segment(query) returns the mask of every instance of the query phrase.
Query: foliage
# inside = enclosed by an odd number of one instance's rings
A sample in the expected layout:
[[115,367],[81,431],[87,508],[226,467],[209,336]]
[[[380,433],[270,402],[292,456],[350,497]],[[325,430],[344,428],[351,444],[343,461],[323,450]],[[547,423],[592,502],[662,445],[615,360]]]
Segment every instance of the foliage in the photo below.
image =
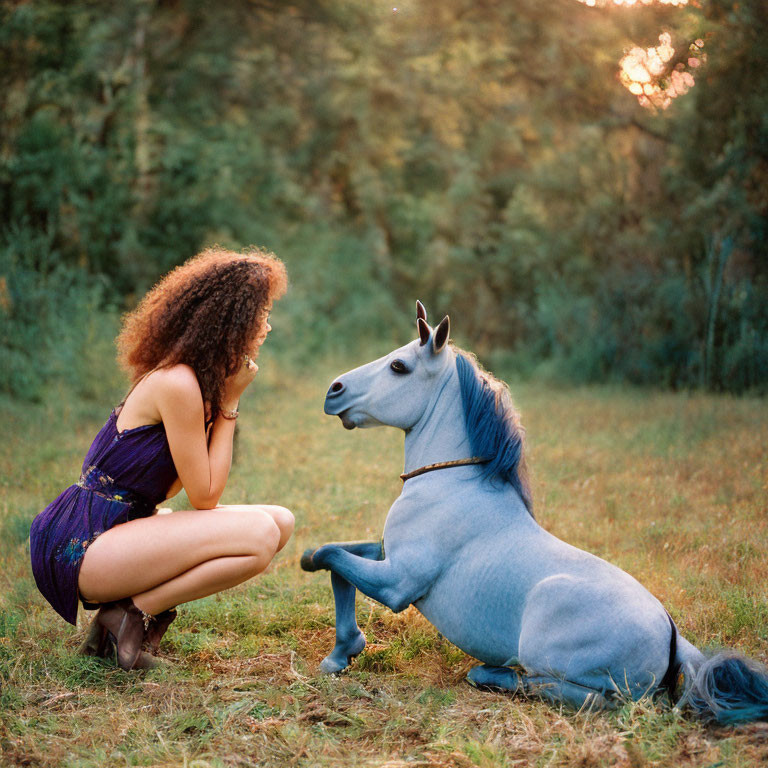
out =
[[[287,261],[295,289],[282,312],[291,337],[283,346],[301,358],[395,333],[397,315],[419,297],[437,312],[451,311],[480,356],[502,353],[520,368],[583,381],[613,380],[673,387],[701,386],[738,392],[765,388],[768,381],[768,231],[768,23],[760,0],[713,0],[694,6],[592,7],[570,0],[475,3],[468,0],[409,0],[396,8],[377,0],[268,1],[234,0],[219,8],[196,0],[129,0],[117,8],[102,3],[38,1],[0,4],[0,100],[0,244],[18,251],[19,233],[41,244],[23,254],[24,264],[47,286],[55,264],[103,279],[103,300],[128,309],[161,273],[209,244],[266,246]],[[681,67],[693,40],[704,41],[695,87],[655,114],[639,105],[617,78],[618,61],[630,46],[655,44],[661,28],[668,33]]]
[[41,400],[48,392],[47,382],[55,381],[75,394],[97,397],[103,394],[102,384],[93,373],[102,369],[100,358],[113,356],[112,340],[117,326],[113,311],[105,301],[106,281],[79,268],[69,267],[57,259],[57,253],[47,238],[27,229],[14,232],[0,252],[0,347],[0,389],[22,399]]

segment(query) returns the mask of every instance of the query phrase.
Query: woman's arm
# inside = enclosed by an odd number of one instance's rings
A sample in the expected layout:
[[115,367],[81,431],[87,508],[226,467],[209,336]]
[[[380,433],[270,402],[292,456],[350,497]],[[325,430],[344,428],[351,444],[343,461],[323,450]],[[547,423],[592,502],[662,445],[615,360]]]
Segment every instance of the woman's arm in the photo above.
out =
[[[156,373],[155,402],[166,432],[172,457],[181,482],[192,505],[198,509],[211,509],[217,505],[226,485],[231,465],[235,420],[218,415],[209,434],[206,438],[204,404],[197,379],[191,367],[184,365],[178,365]],[[239,397],[255,375],[257,367],[252,363],[228,380],[222,410],[236,410]]]
[[173,498],[175,496],[182,490],[183,486],[182,481],[178,477],[168,490],[166,496],[166,500]]

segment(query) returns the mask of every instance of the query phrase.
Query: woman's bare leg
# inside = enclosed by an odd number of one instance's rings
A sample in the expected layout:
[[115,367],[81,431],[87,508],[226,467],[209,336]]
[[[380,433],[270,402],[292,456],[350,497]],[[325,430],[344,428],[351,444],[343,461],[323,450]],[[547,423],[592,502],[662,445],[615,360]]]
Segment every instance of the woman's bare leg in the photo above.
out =
[[271,516],[278,527],[280,531],[280,539],[277,551],[280,551],[285,545],[289,539],[294,529],[294,517],[292,513],[284,507],[273,505],[244,505],[238,508],[253,510],[261,510]]
[[293,515],[283,507],[266,506],[221,506],[212,510],[186,510],[134,520],[114,527],[100,535],[86,550],[79,573],[79,589],[88,602],[106,602],[132,596],[139,597],[142,609],[150,613],[179,603],[208,595],[241,582],[263,570],[290,535]]
[[[147,613],[154,615],[179,604],[204,597],[237,585],[262,572],[261,564],[258,558],[247,556],[231,556],[213,559],[200,564],[172,579],[133,597],[134,604]],[[250,505],[241,508],[256,512],[260,510],[271,516],[280,530],[280,535],[277,552],[283,548],[291,536],[294,526],[294,517],[286,508],[272,505]]]
[[132,597],[134,604],[142,610],[152,615],[156,615],[167,609],[192,600],[198,599],[235,586],[258,574],[262,570],[259,558],[248,556],[232,556],[213,559],[200,564],[174,578]]

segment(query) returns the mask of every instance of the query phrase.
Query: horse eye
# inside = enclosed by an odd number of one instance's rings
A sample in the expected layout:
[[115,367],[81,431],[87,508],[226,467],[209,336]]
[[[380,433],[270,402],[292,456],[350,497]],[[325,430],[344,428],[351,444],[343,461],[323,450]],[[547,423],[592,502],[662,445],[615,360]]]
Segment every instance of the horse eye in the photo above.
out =
[[404,374],[409,372],[407,367],[402,360],[396,359],[392,361],[390,366],[391,370],[399,374]]

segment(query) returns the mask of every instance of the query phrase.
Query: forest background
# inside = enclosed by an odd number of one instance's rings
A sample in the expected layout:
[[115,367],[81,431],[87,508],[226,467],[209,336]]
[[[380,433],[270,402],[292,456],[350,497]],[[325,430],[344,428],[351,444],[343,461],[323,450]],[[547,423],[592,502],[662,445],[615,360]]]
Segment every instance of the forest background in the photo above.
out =
[[[3,0],[0,17],[0,389],[14,397],[43,400],[54,381],[95,396],[94,362],[112,342],[120,313],[130,308],[161,274],[213,242],[235,248],[257,245],[276,252],[288,265],[293,291],[280,307],[274,343],[284,360],[305,362],[320,353],[349,353],[379,342],[384,350],[409,338],[413,299],[420,298],[435,315],[453,314],[462,340],[490,367],[576,382],[615,381],[662,387],[764,392],[768,384],[768,21],[763,0],[626,1],[578,0],[405,0],[399,7],[377,0],[226,0],[127,0],[121,3]],[[630,52],[635,66],[619,66]]]

